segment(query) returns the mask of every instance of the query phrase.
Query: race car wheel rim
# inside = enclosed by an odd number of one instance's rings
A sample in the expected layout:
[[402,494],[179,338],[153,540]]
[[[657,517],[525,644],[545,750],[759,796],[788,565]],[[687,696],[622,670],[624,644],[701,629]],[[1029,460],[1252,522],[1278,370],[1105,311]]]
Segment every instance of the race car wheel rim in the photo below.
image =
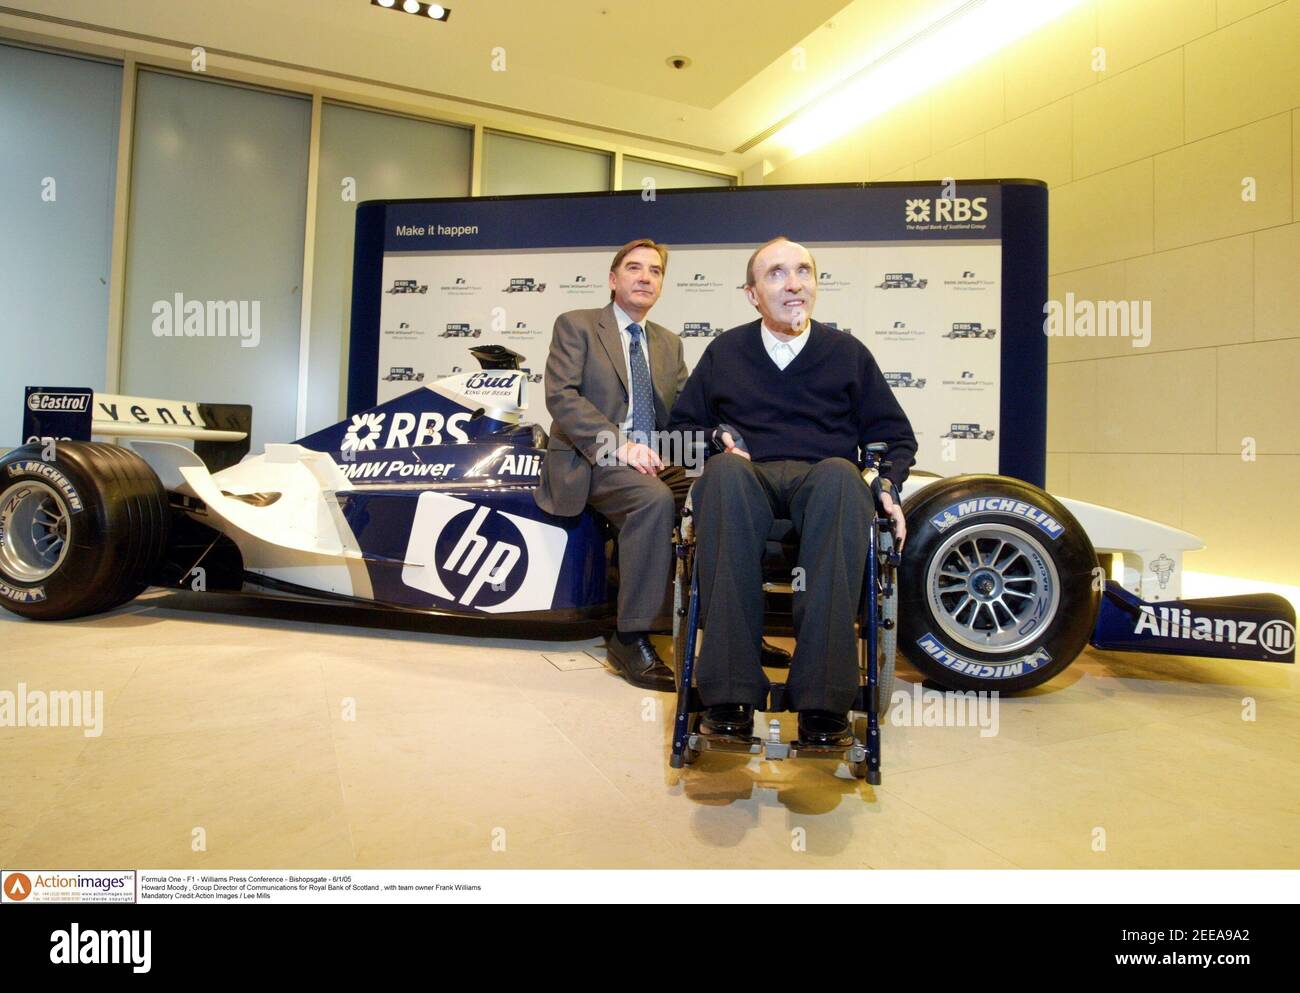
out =
[[56,572],[67,556],[70,522],[69,515],[62,497],[48,485],[34,481],[24,481],[9,487],[0,497],[0,569],[8,579],[25,583],[39,583]]
[[982,652],[1013,653],[1039,638],[1055,616],[1060,602],[1060,580],[1052,558],[1035,538],[1017,529],[992,524],[971,525],[946,539],[931,558],[927,574],[926,589],[931,611],[944,634],[957,643]]

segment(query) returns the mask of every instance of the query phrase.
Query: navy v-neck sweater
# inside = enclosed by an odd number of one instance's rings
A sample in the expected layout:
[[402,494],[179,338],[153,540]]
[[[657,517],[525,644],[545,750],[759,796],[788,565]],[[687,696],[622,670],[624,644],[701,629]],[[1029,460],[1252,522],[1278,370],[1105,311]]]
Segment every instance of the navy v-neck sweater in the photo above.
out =
[[900,486],[913,462],[918,445],[909,422],[868,349],[853,336],[813,321],[806,344],[784,370],[777,368],[763,344],[759,321],[728,330],[710,343],[673,407],[669,428],[710,432],[720,424],[733,425],[741,434],[753,461],[821,460],[838,456],[859,463],[859,449],[872,442],[888,442],[889,478]]

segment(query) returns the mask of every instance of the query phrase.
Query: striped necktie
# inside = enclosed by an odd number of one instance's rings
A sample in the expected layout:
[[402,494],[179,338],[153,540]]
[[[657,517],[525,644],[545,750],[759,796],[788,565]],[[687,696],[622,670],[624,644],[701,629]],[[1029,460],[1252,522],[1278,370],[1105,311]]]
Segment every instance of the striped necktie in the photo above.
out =
[[638,323],[631,323],[626,327],[631,339],[629,350],[631,374],[632,422],[631,439],[642,444],[648,444],[654,427],[654,405],[650,373],[645,354],[641,344],[642,328]]

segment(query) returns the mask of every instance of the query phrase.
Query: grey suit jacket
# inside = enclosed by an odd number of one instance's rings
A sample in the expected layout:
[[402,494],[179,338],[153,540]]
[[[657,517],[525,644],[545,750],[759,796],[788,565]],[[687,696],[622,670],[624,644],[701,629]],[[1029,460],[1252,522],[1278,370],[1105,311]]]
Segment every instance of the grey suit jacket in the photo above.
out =
[[[545,373],[546,407],[552,418],[548,447],[534,499],[545,512],[563,516],[581,514],[590,493],[592,466],[602,451],[602,437],[618,437],[629,406],[627,375],[620,334],[611,303],[602,308],[571,311],[560,315],[555,322]],[[688,377],[681,339],[663,326],[647,321],[645,325],[654,395],[656,429],[666,429],[670,411]]]

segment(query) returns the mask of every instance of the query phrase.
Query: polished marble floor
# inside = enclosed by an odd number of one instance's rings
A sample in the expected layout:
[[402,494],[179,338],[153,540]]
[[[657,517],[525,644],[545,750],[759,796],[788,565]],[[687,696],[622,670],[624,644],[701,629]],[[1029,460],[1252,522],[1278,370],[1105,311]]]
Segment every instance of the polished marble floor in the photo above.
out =
[[870,788],[830,761],[771,763],[717,755],[680,774],[667,768],[671,697],[630,688],[601,664],[598,640],[551,642],[345,627],[328,611],[293,619],[177,609],[158,595],[101,617],[41,625],[0,613],[0,691],[102,691],[102,729],[0,726],[0,865],[8,867],[424,867],[475,868],[526,867],[880,867],[1300,867],[1300,682],[1292,666],[1088,652],[1058,679],[1030,694],[998,701],[996,726],[925,726],[929,700],[910,703],[920,677],[902,666],[898,690],[909,694],[884,732],[884,785]]

